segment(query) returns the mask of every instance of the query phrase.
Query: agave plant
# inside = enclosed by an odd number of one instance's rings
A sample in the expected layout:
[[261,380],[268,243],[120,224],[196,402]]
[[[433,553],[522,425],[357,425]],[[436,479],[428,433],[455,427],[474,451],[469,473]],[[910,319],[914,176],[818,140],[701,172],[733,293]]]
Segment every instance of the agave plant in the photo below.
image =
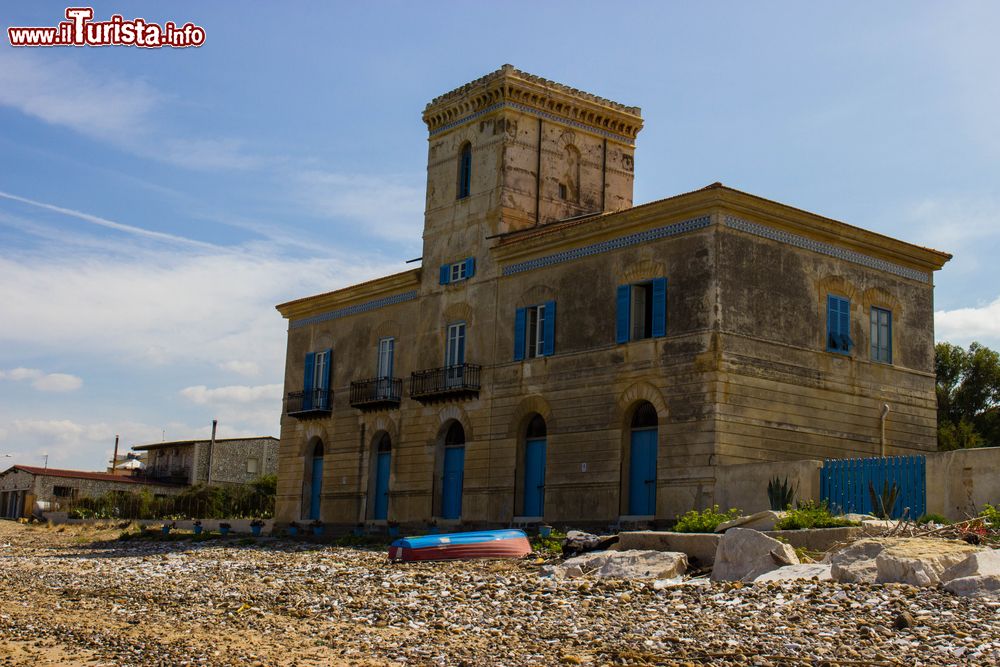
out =
[[793,504],[795,495],[795,484],[789,485],[787,477],[782,481],[776,476],[769,482],[767,490],[770,506],[773,511],[782,511],[787,509]]
[[881,519],[886,519],[890,518],[900,493],[900,486],[894,481],[890,487],[888,480],[883,482],[881,493],[878,493],[873,483],[869,480],[869,491],[874,514]]

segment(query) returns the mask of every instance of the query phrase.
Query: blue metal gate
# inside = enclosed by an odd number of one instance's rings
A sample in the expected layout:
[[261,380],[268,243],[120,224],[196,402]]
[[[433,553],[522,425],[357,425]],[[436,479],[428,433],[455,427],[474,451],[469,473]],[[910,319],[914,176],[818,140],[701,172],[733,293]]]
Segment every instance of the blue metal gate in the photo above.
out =
[[441,515],[443,519],[457,519],[461,517],[464,468],[464,458],[465,450],[463,446],[451,446],[445,448],[443,472]]
[[388,515],[389,484],[391,453],[387,451],[377,453],[376,464],[375,503],[373,514],[373,519],[378,520],[386,520]]
[[323,456],[317,456],[312,459],[311,476],[311,481],[309,514],[308,519],[318,520],[320,516],[323,474]]
[[856,459],[825,460],[820,477],[820,494],[833,512],[854,512],[866,514],[873,512],[869,483],[874,487],[876,494],[880,495],[886,482],[890,487],[895,483],[900,487],[899,495],[891,513],[892,518],[901,518],[905,508],[909,508],[908,518],[915,519],[926,513],[926,461],[924,456],[900,456]]

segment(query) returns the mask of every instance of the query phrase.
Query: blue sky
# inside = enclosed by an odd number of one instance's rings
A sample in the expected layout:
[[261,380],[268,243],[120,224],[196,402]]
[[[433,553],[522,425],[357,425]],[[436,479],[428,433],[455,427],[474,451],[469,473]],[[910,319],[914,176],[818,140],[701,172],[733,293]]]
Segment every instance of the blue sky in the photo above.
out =
[[[214,417],[223,436],[278,433],[286,326],[274,304],[404,269],[403,261],[420,255],[427,134],[419,115],[429,99],[506,64],[643,109],[646,126],[637,142],[635,199],[638,204],[701,187],[714,181],[956,255],[936,279],[937,338],[963,344],[975,339],[1000,348],[1000,77],[999,4],[922,2],[506,3],[177,3],[94,3],[97,20],[118,13],[159,23],[191,21],[207,29],[206,44],[196,49],[77,48],[17,49],[0,45],[0,455],[5,461],[36,465],[47,452],[52,466],[101,469],[118,433],[125,445],[207,435]],[[56,25],[65,4],[5,3],[2,25]]]

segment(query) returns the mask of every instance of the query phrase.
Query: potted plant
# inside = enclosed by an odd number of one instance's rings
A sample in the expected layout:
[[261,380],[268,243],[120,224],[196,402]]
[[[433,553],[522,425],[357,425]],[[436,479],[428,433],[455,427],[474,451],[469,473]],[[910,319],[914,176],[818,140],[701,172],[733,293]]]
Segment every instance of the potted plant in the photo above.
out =
[[219,524],[219,528],[221,536],[226,536],[229,532],[231,528],[231,524],[224,522]]
[[552,526],[547,524],[543,524],[538,527],[538,535],[543,538],[547,538],[551,536]]
[[194,535],[198,535],[202,534],[203,530],[203,526],[201,520],[195,520],[193,523],[193,531]]
[[252,533],[253,537],[260,537],[262,530],[263,525],[264,527],[264,521],[260,519],[255,519],[250,522],[250,526]]
[[311,530],[314,536],[322,536],[324,531],[324,525],[322,521],[317,519],[310,523]]
[[162,535],[165,536],[169,535],[171,529],[175,524],[173,523],[168,524],[166,523],[161,526]]
[[398,537],[400,533],[400,526],[398,521],[388,521],[388,535],[393,538]]
[[289,536],[294,537],[298,535],[299,525],[294,520],[287,525],[287,531]]

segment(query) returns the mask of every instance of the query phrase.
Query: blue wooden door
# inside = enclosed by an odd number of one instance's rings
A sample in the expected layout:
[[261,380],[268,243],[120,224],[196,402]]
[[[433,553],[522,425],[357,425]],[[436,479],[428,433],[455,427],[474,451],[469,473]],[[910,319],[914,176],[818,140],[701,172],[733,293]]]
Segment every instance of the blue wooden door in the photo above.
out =
[[378,452],[376,463],[375,502],[373,518],[377,520],[387,520],[389,495],[390,452]]
[[461,517],[464,467],[464,447],[446,447],[445,451],[442,490],[442,504],[441,513],[443,519],[457,519]]
[[320,519],[320,501],[322,490],[323,466],[323,457],[314,457],[312,461],[311,478],[311,490],[309,512],[308,519]]
[[657,429],[652,429],[631,431],[629,491],[629,515],[655,515],[656,471],[657,447]]
[[544,517],[544,490],[546,455],[546,438],[535,438],[526,440],[525,445],[523,504],[523,512],[526,517]]

